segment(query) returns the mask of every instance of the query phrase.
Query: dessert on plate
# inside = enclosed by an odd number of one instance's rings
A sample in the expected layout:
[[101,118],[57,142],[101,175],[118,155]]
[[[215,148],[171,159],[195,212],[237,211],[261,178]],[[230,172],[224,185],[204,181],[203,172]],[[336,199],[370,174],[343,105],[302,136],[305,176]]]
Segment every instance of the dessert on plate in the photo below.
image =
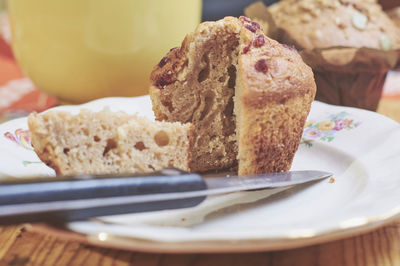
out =
[[39,158],[60,175],[71,175],[83,173],[94,174],[119,173],[148,173],[168,167],[173,167],[189,171],[188,165],[190,158],[193,135],[193,127],[190,123],[186,124],[177,123],[155,122],[145,118],[120,112],[112,112],[107,109],[97,112],[93,112],[83,109],[79,114],[73,115],[67,112],[51,111],[41,114],[31,113],[28,118],[28,123],[32,138],[32,145]]
[[262,3],[258,2],[247,8],[245,12],[248,16],[263,20],[269,18],[271,22],[269,30],[280,42],[292,45],[299,49],[304,61],[313,68],[318,89],[316,99],[333,104],[358,107],[372,110],[376,110],[381,94],[385,78],[388,71],[395,66],[398,59],[398,55],[396,50],[400,48],[400,30],[386,14],[375,0],[300,0],[283,0],[267,8]]
[[192,171],[218,170],[238,166],[239,175],[269,172],[286,171],[290,168],[293,157],[298,147],[307,115],[314,97],[316,88],[312,71],[303,61],[295,49],[277,42],[265,36],[259,24],[245,17],[227,17],[219,21],[202,23],[184,39],[181,46],[170,51],[152,71],[150,93],[156,119],[171,122],[193,123],[195,130],[195,137],[190,165]]
[[151,75],[150,95],[157,122],[105,110],[99,113],[84,111],[77,115],[50,111],[41,115],[33,114],[29,117],[29,125],[33,138],[32,143],[39,157],[60,174],[87,173],[116,173],[138,171],[146,172],[170,166],[189,171],[199,171],[238,169],[239,175],[285,171],[289,170],[300,141],[304,124],[314,98],[316,89],[312,71],[303,61],[295,49],[266,37],[259,24],[245,17],[236,18],[227,17],[219,21],[202,23],[184,39],[182,46],[171,50],[154,69]]

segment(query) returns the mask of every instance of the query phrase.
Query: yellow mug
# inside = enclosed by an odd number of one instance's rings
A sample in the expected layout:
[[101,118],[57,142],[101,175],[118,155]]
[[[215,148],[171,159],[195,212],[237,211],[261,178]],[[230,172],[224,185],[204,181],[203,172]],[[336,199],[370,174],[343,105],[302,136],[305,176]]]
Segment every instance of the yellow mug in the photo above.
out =
[[201,18],[201,0],[9,0],[7,4],[12,34],[12,47],[16,58],[25,74],[41,89],[65,102],[79,103],[102,97],[113,96],[135,96],[147,94],[150,73],[153,67],[169,49],[180,44],[186,33],[193,31]]

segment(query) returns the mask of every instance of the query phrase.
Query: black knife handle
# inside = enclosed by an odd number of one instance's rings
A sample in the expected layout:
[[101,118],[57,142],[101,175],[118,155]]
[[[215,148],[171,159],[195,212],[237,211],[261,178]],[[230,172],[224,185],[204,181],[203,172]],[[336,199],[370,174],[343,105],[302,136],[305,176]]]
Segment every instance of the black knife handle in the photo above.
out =
[[[42,179],[23,179],[16,181],[4,181],[0,182],[0,224],[18,223],[25,222],[41,222],[45,221],[57,222],[79,220],[97,216],[151,211],[182,208],[196,206],[204,200],[205,196],[191,198],[137,203],[131,204],[124,204],[101,206],[90,208],[67,210],[62,209],[55,211],[42,211],[34,213],[26,213],[22,211],[11,215],[7,215],[4,210],[13,206],[22,206],[23,203],[34,210],[36,204],[51,202],[58,202],[74,200],[93,199],[137,195],[145,195],[165,193],[184,192],[202,190],[208,188],[200,175],[182,172],[178,172],[174,169],[167,169],[160,172],[145,176],[145,175],[136,176],[128,175],[123,175],[114,177],[106,176],[90,176],[86,175],[69,177]],[[167,172],[175,174],[173,176],[166,175]]]

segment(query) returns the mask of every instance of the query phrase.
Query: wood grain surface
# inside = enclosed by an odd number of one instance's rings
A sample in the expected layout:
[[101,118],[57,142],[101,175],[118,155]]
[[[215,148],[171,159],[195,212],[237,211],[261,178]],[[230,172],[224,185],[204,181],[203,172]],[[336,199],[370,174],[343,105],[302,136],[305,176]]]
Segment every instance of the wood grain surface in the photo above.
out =
[[[282,251],[235,254],[159,254],[134,252],[95,247],[77,242],[58,238],[53,235],[27,231],[23,225],[0,227],[0,265],[118,265],[142,265],[146,266],[199,265],[221,266],[228,265],[265,265],[269,266],[304,265],[310,266],[314,265],[335,266],[342,265],[346,266],[357,265],[388,265],[395,266],[400,265],[400,218],[391,223],[369,233],[337,241],[301,248]],[[400,100],[383,99],[378,111],[400,122]]]
[[132,252],[113,249],[100,248],[82,244],[74,241],[66,241],[50,235],[26,231],[22,225],[4,227],[0,229],[0,265],[128,265],[169,266],[176,265],[194,266],[199,265],[221,266],[226,265],[269,265],[273,266],[300,265],[324,265],[328,266],[349,265],[400,265],[400,219],[368,234],[328,243],[284,251],[235,254],[159,254]]

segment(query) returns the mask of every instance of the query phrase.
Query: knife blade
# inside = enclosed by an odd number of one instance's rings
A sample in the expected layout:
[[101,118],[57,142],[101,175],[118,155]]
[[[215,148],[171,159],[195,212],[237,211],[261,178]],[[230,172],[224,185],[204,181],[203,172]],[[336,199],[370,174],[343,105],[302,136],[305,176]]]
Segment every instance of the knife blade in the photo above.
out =
[[198,174],[182,172],[176,169],[165,169],[159,172],[148,175],[128,175],[112,176],[80,175],[68,177],[48,178],[7,179],[0,181],[0,225],[27,222],[62,222],[87,219],[92,217],[110,215],[192,207],[201,203],[207,196],[230,193],[240,191],[293,186],[330,177],[331,173],[319,171],[296,171],[245,176],[215,177],[204,178]]

